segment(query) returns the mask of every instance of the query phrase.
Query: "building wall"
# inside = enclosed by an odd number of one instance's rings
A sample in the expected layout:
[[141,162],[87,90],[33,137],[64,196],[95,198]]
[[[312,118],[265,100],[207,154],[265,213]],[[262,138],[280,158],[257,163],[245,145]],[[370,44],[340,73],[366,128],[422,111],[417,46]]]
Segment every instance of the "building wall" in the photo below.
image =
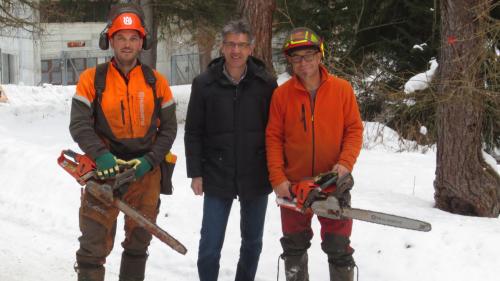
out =
[[[0,77],[0,83],[12,83],[30,85],[36,85],[40,78],[40,70],[39,66],[40,56],[40,44],[38,34],[19,28],[0,28],[0,51],[2,54],[0,57],[0,63],[2,66],[2,74]],[[30,18],[37,22],[38,14],[19,6],[15,6],[14,10],[10,12],[14,15],[23,18]],[[5,81],[7,70],[9,73],[9,81]]]
[[[103,51],[99,49],[98,43],[100,34],[105,26],[105,22],[100,23],[50,23],[45,25],[46,32],[41,37],[41,51],[40,58],[45,61],[51,60],[54,64],[56,60],[75,58],[89,58],[98,57],[98,63],[103,62],[105,57],[112,57],[112,50]],[[171,56],[175,55],[192,54],[197,53],[197,49],[188,44],[186,39],[182,39],[187,35],[179,35],[181,36],[169,37],[160,39],[157,48],[157,70],[165,76],[174,84],[179,84],[171,80],[172,74],[171,67],[172,63]],[[68,44],[75,43],[81,44],[83,41],[86,46],[78,47],[69,47]],[[43,67],[46,68],[46,61]]]
[[[85,54],[97,56],[103,56],[110,55],[111,51],[103,51],[99,49],[98,44],[100,32],[104,29],[106,23],[50,23],[44,24],[44,28],[46,31],[41,37],[41,44],[42,48],[41,57],[43,59],[53,59],[63,57],[64,53],[73,53],[73,55],[81,54]],[[70,43],[84,43],[84,46],[80,47],[71,47]]]

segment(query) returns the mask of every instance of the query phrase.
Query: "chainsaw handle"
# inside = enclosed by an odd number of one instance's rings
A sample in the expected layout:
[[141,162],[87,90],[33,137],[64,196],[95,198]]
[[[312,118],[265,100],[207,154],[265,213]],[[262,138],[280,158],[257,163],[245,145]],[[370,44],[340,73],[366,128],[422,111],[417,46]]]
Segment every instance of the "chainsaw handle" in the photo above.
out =
[[78,161],[78,159],[81,155],[77,153],[70,149],[66,149],[68,150],[63,150],[61,153],[61,155],[65,155],[69,157],[73,158],[73,160]]

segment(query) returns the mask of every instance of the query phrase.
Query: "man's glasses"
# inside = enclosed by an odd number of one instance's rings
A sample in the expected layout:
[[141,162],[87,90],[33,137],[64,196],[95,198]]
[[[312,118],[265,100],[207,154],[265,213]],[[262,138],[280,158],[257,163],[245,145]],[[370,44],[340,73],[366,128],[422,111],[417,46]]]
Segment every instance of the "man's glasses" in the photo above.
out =
[[223,44],[223,46],[228,48],[235,49],[237,46],[240,49],[245,49],[249,47],[250,45],[250,43],[246,42],[239,42],[239,43],[228,41],[224,41]]
[[315,53],[311,53],[303,55],[293,55],[289,56],[290,62],[296,64],[300,63],[303,59],[306,62],[311,62],[314,58],[314,56],[319,52],[313,52]]

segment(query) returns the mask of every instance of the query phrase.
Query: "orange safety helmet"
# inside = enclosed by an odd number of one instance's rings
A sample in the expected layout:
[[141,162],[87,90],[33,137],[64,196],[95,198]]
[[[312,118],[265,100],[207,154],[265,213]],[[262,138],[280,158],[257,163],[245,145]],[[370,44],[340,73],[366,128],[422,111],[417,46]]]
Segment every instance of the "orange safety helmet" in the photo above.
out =
[[141,20],[137,14],[129,12],[120,14],[113,20],[111,25],[108,30],[108,36],[111,37],[119,30],[134,30],[138,31],[142,38],[146,35],[145,29],[143,25]]
[[292,30],[285,40],[282,49],[285,54],[289,55],[291,51],[297,49],[314,48],[318,49],[321,53],[324,58],[324,47],[323,40],[315,32],[308,28],[304,27],[299,27]]
[[99,42],[99,47],[103,50],[107,50],[109,47],[109,40],[117,31],[129,29],[138,31],[143,40],[143,44],[142,48],[146,50],[150,49],[153,43],[153,41],[145,26],[144,20],[145,16],[143,10],[139,5],[130,3],[118,4],[112,7],[109,16],[108,24],[107,25],[100,35]]

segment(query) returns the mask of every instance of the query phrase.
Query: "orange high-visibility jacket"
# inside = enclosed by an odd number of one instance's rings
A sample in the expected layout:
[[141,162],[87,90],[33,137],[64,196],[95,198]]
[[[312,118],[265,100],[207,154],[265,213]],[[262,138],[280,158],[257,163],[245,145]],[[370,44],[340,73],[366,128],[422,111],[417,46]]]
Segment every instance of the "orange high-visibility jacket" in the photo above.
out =
[[342,79],[330,75],[324,66],[320,66],[321,76],[321,83],[318,89],[314,103],[314,107],[311,107],[311,97],[300,81],[295,75],[288,81],[275,90],[271,101],[270,114],[266,132],[266,146],[267,160],[272,186],[276,186],[286,180],[294,182],[331,170],[334,165],[338,163],[352,171],[362,145],[362,139],[363,127],[355,95],[350,83]]
[[106,86],[100,100],[97,102],[94,84],[96,68],[90,68],[84,71],[80,76],[72,104],[70,131],[74,139],[85,153],[89,154],[94,159],[108,151],[124,160],[144,156],[154,167],[161,162],[171,147],[176,135],[175,105],[172,93],[166,79],[159,72],[153,71],[156,78],[155,93],[145,79],[142,69],[139,64],[129,71],[128,77],[124,77],[116,67],[113,62],[109,62],[106,77]]

